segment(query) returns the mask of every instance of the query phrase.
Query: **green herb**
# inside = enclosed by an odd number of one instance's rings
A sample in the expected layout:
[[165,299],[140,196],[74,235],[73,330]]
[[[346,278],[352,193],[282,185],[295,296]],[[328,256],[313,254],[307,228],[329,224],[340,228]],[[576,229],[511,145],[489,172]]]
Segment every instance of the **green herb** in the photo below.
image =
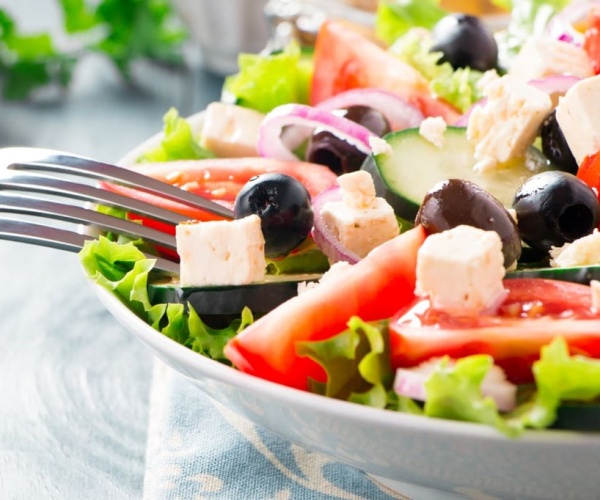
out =
[[13,100],[29,98],[35,90],[50,84],[55,84],[66,89],[72,79],[74,67],[87,53],[100,53],[112,60],[127,83],[131,81],[131,66],[134,61],[145,58],[172,64],[182,64],[182,43],[185,38],[185,31],[177,24],[169,0],[101,0],[97,2],[82,0],[57,0],[64,19],[64,29],[75,49],[61,50],[50,33],[23,34],[8,9],[0,9],[0,74],[3,79],[2,95],[6,99]]

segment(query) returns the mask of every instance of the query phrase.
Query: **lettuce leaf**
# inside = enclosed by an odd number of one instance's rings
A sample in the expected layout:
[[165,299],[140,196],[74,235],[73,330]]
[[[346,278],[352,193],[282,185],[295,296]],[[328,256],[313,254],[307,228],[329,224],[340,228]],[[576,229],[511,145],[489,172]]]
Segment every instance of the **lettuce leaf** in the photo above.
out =
[[246,308],[242,313],[240,318],[234,320],[229,326],[222,329],[215,329],[206,325],[191,306],[177,303],[165,303],[151,304],[147,288],[149,275],[155,261],[146,257],[133,242],[121,244],[102,236],[97,240],[87,241],[79,254],[80,261],[88,278],[114,293],[129,309],[155,329],[177,342],[203,355],[230,365],[223,352],[225,344],[234,336],[253,322],[252,312]]
[[483,380],[494,363],[493,358],[487,355],[473,355],[458,360],[454,363],[450,363],[448,358],[443,358],[437,365],[434,371],[425,383],[427,399],[424,406],[424,412],[426,416],[479,423],[494,427],[511,437],[516,437],[523,429],[523,422],[505,419],[501,416],[493,399],[482,395],[480,387]]
[[318,394],[381,408],[387,407],[387,391],[391,385],[393,378],[389,355],[387,323],[367,323],[355,316],[349,320],[347,330],[331,338],[321,341],[299,342],[296,347],[298,354],[312,359],[323,367],[327,375],[327,380],[324,384],[311,379],[308,389]]
[[537,393],[528,420],[528,425],[538,428],[546,428],[556,420],[557,411],[561,402],[565,401],[588,402],[592,401],[600,396],[600,360],[577,355],[570,355],[567,343],[562,337],[558,337],[542,349],[540,359],[534,363],[533,370],[537,387]]
[[324,273],[329,269],[330,265],[328,259],[314,242],[313,238],[309,238],[292,252],[281,258],[267,258],[267,274],[274,275],[308,273]]
[[310,81],[312,74],[312,59],[309,54],[303,53],[297,43],[290,43],[282,51],[278,51],[268,54],[253,54],[243,53],[239,55],[238,60],[239,72],[226,78],[223,87],[223,100],[266,113],[280,105],[294,102],[308,105]]
[[199,139],[194,136],[191,126],[184,118],[180,117],[178,111],[174,108],[170,108],[163,117],[164,127],[163,131],[164,137],[159,145],[154,148],[147,151],[140,157],[138,161],[143,162],[163,162],[190,159],[201,159],[215,157],[212,153],[206,149],[200,146]]
[[378,3],[375,24],[375,32],[377,37],[387,44],[390,45],[412,28],[419,27],[430,29],[442,18],[447,15],[447,11],[440,7],[440,0],[383,0]]
[[446,62],[440,63],[442,52],[430,52],[432,41],[429,36],[421,32],[411,31],[398,39],[389,50],[402,60],[416,69],[428,80],[431,92],[446,101],[450,103],[463,112],[467,111],[472,105],[482,97],[477,85],[484,73],[468,68],[453,69],[450,63]]

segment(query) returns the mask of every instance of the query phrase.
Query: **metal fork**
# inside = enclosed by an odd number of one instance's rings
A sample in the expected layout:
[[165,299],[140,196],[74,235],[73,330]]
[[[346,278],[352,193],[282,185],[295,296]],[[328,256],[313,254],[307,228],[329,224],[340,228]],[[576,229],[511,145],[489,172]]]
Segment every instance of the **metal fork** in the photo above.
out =
[[[140,239],[172,250],[176,249],[175,237],[170,234],[127,220],[100,212],[95,207],[99,205],[111,207],[174,226],[186,218],[184,215],[95,186],[99,180],[133,188],[212,213],[228,219],[233,218],[233,212],[224,206],[126,168],[116,166],[86,158],[52,150],[32,148],[0,148],[0,212],[12,214],[13,218],[0,216],[0,238],[76,252],[80,250],[86,240],[95,237],[46,224],[38,224],[28,219],[43,218],[87,227],[88,231],[121,234],[133,239]],[[179,274],[179,265],[167,257],[150,254],[156,259],[155,270],[169,274]],[[62,203],[65,199],[72,203]]]

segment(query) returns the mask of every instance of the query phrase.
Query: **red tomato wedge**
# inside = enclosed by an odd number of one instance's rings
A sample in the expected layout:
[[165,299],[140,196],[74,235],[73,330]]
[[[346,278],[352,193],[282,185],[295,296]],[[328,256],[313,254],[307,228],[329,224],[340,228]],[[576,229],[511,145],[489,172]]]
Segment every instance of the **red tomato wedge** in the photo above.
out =
[[225,354],[240,371],[292,387],[306,390],[308,377],[321,381],[325,381],[325,373],[317,363],[296,353],[296,343],[300,341],[315,341],[327,339],[345,330],[349,319],[356,314],[366,321],[388,318],[400,307],[404,307],[414,299],[415,275],[417,252],[425,238],[425,231],[419,226],[383,244],[358,263],[307,292],[286,302],[261,318],[229,342],[225,349]]
[[458,111],[450,105],[434,98],[430,93],[427,81],[418,71],[381,47],[364,35],[341,23],[327,20],[320,29],[315,43],[313,80],[311,86],[311,103],[314,105],[343,91],[355,88],[378,88],[396,93],[421,110],[425,116],[441,116],[449,123],[453,123],[459,116]]
[[475,354],[487,354],[492,356],[497,364],[504,369],[509,380],[515,383],[527,383],[533,381],[531,366],[539,357],[540,349],[559,335],[565,338],[572,354],[580,354],[600,359],[600,315],[591,310],[591,291],[588,286],[560,281],[540,279],[511,279],[504,282],[505,287],[510,292],[495,316],[452,317],[439,311],[429,310],[429,301],[420,299],[408,309],[397,314],[390,323],[390,341],[392,364],[395,368],[415,366],[429,359],[446,355],[452,358],[459,358]]
[[[252,157],[231,159],[225,158],[197,160],[186,160],[162,163],[143,163],[128,167],[138,172],[231,207],[239,191],[249,179],[259,174],[276,172],[292,176],[304,184],[312,197],[316,197],[320,192],[335,185],[337,177],[330,169],[321,165],[297,161],[284,161],[267,158]],[[218,217],[203,211],[141,191],[117,185],[106,183],[102,185],[107,189],[166,208],[184,215],[189,219],[200,220],[212,220]],[[153,221],[143,221],[149,225],[170,232],[174,231],[169,226]]]
[[600,201],[600,153],[596,153],[585,158],[579,167],[577,173],[577,177],[585,182],[589,187],[596,189],[597,195]]
[[591,8],[588,17],[588,26],[584,33],[584,38],[583,47],[589,58],[595,74],[600,74],[600,10],[597,6]]

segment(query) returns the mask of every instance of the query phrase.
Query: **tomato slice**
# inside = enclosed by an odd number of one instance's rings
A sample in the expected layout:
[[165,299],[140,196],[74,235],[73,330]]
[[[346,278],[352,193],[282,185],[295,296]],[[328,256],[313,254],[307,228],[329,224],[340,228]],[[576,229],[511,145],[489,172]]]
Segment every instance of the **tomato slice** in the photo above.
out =
[[593,68],[595,74],[600,74],[600,9],[596,8],[591,8],[588,17],[588,25],[584,33],[584,37],[583,48],[587,53]]
[[492,356],[497,364],[504,369],[509,380],[515,383],[527,383],[533,381],[531,366],[539,357],[540,349],[559,335],[565,338],[572,354],[580,354],[600,359],[600,315],[591,310],[591,292],[589,286],[561,281],[538,279],[511,279],[503,282],[509,294],[495,316],[474,316],[456,317],[430,309],[428,300],[420,299],[406,310],[397,314],[390,323],[390,344],[393,367],[410,367],[434,357],[449,356],[454,359],[476,354],[487,354]]
[[311,86],[311,104],[316,104],[343,91],[355,88],[378,88],[396,93],[418,107],[427,116],[441,116],[449,123],[453,123],[460,114],[451,106],[433,97],[430,93],[427,81],[418,71],[369,39],[364,35],[342,23],[327,20],[320,28],[315,45],[313,78]]
[[[239,191],[249,179],[259,174],[276,172],[290,175],[303,183],[313,198],[322,191],[335,185],[337,177],[330,169],[321,165],[297,161],[284,161],[268,158],[249,158],[190,160],[161,163],[136,164],[130,168],[138,172],[228,206],[232,206]],[[212,220],[221,218],[210,213],[145,192],[113,184],[104,183],[103,188],[180,213],[190,220]],[[168,225],[135,216],[131,219],[139,220],[152,227],[173,233],[174,229]]]
[[595,189],[600,201],[600,152],[595,154],[587,156],[580,165],[577,172],[577,177],[585,182],[589,186]]
[[415,275],[417,252],[425,237],[424,229],[417,227],[381,245],[358,263],[318,285],[316,288],[286,302],[261,318],[231,340],[225,348],[225,354],[238,370],[285,385],[306,390],[308,378],[325,382],[325,374],[321,366],[307,357],[300,357],[296,352],[296,342],[324,340],[345,330],[349,319],[353,316],[358,316],[367,321],[389,318],[399,307],[404,307],[414,299]]

